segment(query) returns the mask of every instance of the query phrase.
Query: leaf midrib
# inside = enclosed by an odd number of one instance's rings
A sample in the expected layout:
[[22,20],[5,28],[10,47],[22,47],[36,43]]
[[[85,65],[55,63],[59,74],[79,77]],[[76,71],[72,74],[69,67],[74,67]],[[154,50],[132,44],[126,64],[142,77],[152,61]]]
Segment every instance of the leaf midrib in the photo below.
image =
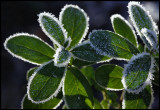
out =
[[[36,97],[34,98],[38,98],[37,97],[41,91],[50,79],[52,75],[52,73],[47,80],[46,81],[46,82],[39,91]],[[53,73],[55,73],[58,68],[57,67]]]

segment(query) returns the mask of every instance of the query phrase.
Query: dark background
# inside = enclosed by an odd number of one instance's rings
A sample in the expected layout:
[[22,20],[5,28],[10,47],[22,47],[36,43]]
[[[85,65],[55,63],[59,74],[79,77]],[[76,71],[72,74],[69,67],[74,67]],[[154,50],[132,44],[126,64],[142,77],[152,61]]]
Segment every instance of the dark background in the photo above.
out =
[[[58,18],[61,10],[65,4],[72,4],[77,5],[85,11],[89,17],[90,18],[89,23],[89,31],[88,33],[92,31],[94,29],[100,29],[113,31],[111,24],[110,17],[112,14],[116,14],[116,13],[120,14],[126,19],[129,21],[128,12],[127,4],[128,6],[128,1],[74,1],[39,1],[22,1],[24,2],[17,1],[11,2],[7,1],[7,2],[3,1],[2,3],[1,1],[1,108],[20,108],[21,101],[23,97],[26,92],[27,81],[26,80],[26,71],[30,68],[35,66],[19,59],[15,58],[5,50],[3,44],[6,38],[15,33],[20,32],[26,32],[32,34],[34,34],[38,36],[47,42],[51,45],[52,45],[52,43],[49,39],[42,31],[39,25],[37,20],[38,18],[37,14],[44,11],[49,12],[53,14]],[[146,9],[151,12],[149,13],[152,15],[153,19],[158,25],[159,27],[159,1],[148,1],[142,2],[141,0],[141,4],[146,7]],[[153,85],[155,99],[154,104],[151,106],[154,108],[159,108],[159,87]],[[109,63],[117,64],[123,67],[124,62],[114,60]],[[100,101],[103,97],[97,93],[95,93],[97,96]],[[94,65],[95,68],[101,64],[97,65]],[[141,42],[141,41],[138,37],[138,41]],[[88,34],[87,33],[86,40],[88,36]]]

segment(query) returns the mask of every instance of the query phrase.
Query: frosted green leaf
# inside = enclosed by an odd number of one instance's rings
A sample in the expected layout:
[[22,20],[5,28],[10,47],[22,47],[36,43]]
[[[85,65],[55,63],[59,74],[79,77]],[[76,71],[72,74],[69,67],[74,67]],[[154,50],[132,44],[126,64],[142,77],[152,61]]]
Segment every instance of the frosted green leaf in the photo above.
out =
[[4,44],[6,51],[7,49],[9,53],[18,58],[24,61],[26,61],[33,64],[39,65],[43,63],[47,62],[52,59],[53,59],[53,56],[55,52],[54,49],[45,42],[39,38],[37,36],[26,33],[17,33],[19,34],[15,34],[6,39],[5,43]]
[[139,53],[138,49],[131,43],[126,39],[119,35],[109,31],[103,30],[95,30],[91,33],[90,33],[89,37],[91,44],[92,47],[100,54],[106,56],[107,54],[107,56],[115,58],[128,60],[129,59],[134,55],[132,54],[136,54]]
[[62,92],[58,92],[60,93],[55,97],[51,98],[49,101],[42,103],[38,104],[32,103],[33,102],[28,99],[28,95],[26,93],[25,95],[21,103],[22,103],[21,108],[24,109],[55,109],[60,105],[63,100],[62,99],[63,95]]
[[56,50],[56,54],[54,56],[55,59],[54,60],[55,66],[62,67],[66,66],[69,62],[71,57],[70,52],[69,51],[64,49],[65,48],[59,48]]
[[63,46],[67,37],[67,34],[65,30],[62,26],[62,25],[55,16],[50,13],[44,12],[42,13],[41,13],[37,16],[39,16],[39,19],[38,20],[43,31],[53,42],[54,43],[58,45],[58,47]]
[[32,67],[34,68],[30,68],[27,72],[27,77],[26,75],[27,82],[29,79],[36,70],[38,67]]
[[129,61],[127,65],[125,65],[123,73],[122,82],[124,87],[128,92],[137,93],[137,94],[141,91],[142,91],[145,86],[149,83],[152,78],[151,70],[153,67],[153,57],[152,59],[149,53],[142,53],[132,57],[130,61]]
[[121,80],[123,73],[122,75],[123,68],[122,68],[119,66],[111,64],[105,64],[105,65],[98,67],[95,72],[95,81],[102,87],[107,89],[108,90],[122,90],[123,88],[123,84],[122,86]]
[[153,102],[153,93],[152,89],[150,85],[147,85],[143,91],[142,91],[138,94],[130,93],[126,91],[124,92],[122,105],[122,109],[147,109],[151,108],[151,106]]
[[51,99],[52,97],[57,95],[61,87],[63,82],[66,69],[65,67],[58,67],[54,66],[54,62],[52,60],[48,62],[44,64],[43,64],[39,67],[38,68],[30,78],[29,82],[28,83],[27,92],[29,99],[30,100],[34,103],[42,103],[47,101]]
[[84,42],[73,48],[72,48],[71,52],[74,58],[78,58],[77,59],[89,62],[93,62],[104,61],[111,59],[107,56],[101,55],[99,53],[98,54],[94,48],[92,48],[89,41],[86,41]]
[[146,38],[150,45],[152,46],[151,49],[158,50],[156,49],[158,40],[157,41],[157,36],[155,32],[146,28],[142,28],[141,33],[142,31],[142,33]]
[[137,47],[138,46],[137,41],[137,37],[134,30],[133,29],[127,20],[124,20],[126,19],[121,16],[122,15],[117,14],[115,14],[111,16],[111,20],[113,28],[115,32],[116,33],[121,35],[127,39],[133,44]]
[[94,99],[94,109],[103,109],[99,101],[95,98]]
[[145,43],[150,50],[149,42],[148,44],[146,37],[145,38],[141,32],[141,29],[144,28],[146,28],[153,31],[157,30],[157,26],[156,25],[154,21],[153,23],[153,21],[150,14],[148,14],[150,13],[146,11],[144,7],[137,2],[129,2],[128,7],[128,11],[131,19],[137,32],[140,36],[140,37],[144,43],[144,45]]
[[84,37],[85,37],[88,30],[88,26],[89,18],[88,18],[86,13],[80,8],[76,5],[68,5],[64,6],[64,7],[60,13],[59,17],[60,21],[63,25],[63,26],[66,30],[68,33],[68,37],[71,37],[72,40],[70,45],[69,48],[73,47],[77,44],[81,42]]
[[85,75],[83,76],[87,76],[85,77],[87,78],[90,85],[92,86],[93,85],[94,75],[94,68],[91,66],[85,66],[81,68],[81,72]]
[[68,68],[65,78],[63,88],[63,92],[65,103],[67,107],[67,108],[72,109],[92,109],[93,107],[93,94],[90,86],[87,80],[83,74],[75,67],[72,67]]

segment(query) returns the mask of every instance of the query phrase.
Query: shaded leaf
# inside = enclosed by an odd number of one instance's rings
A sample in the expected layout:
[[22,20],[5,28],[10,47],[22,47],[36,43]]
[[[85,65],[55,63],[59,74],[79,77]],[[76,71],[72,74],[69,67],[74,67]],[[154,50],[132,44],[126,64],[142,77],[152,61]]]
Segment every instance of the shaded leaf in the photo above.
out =
[[85,66],[81,68],[81,72],[82,72],[85,77],[86,75],[86,79],[87,78],[90,85],[92,86],[93,85],[94,75],[95,71],[94,73],[94,68],[91,66]]
[[24,109],[55,109],[56,108],[61,104],[63,95],[62,92],[58,92],[60,93],[55,97],[52,98],[48,101],[43,103],[38,104],[32,103],[33,102],[28,99],[28,95],[26,93],[22,101],[22,103],[21,108]]
[[81,60],[75,58],[74,60],[73,58],[73,63],[71,63],[75,66],[81,68],[79,67],[91,65],[97,63],[95,62],[89,62]]
[[58,47],[63,46],[67,37],[67,34],[62,26],[62,25],[55,16],[50,13],[44,12],[42,13],[41,13],[37,16],[39,16],[39,19],[38,20],[43,31],[53,42],[54,43],[58,45]]
[[90,46],[90,42],[88,41],[86,41],[77,46],[72,49],[71,52],[74,58],[78,58],[77,59],[89,62],[93,62],[104,61],[111,59],[107,56],[101,55],[97,53],[95,49]]
[[88,18],[86,13],[76,5],[66,5],[62,10],[59,16],[60,22],[61,22],[68,33],[68,37],[71,37],[72,40],[69,48],[73,47],[77,44],[81,42],[84,37],[85,37],[88,30],[88,27],[89,23],[88,25],[89,18]]
[[138,48],[140,52],[144,52],[144,47],[140,44],[138,44]]
[[43,63],[47,62],[52,59],[53,59],[53,56],[55,52],[54,49],[50,48],[52,47],[50,46],[45,42],[36,36],[35,35],[31,35],[27,33],[17,33],[19,34],[15,34],[6,39],[6,40],[4,44],[6,51],[7,49],[9,53],[18,58],[22,60],[26,61],[30,63],[39,65]]
[[152,90],[150,86],[151,85],[147,85],[143,91],[142,91],[138,94],[130,93],[126,91],[124,93],[122,105],[122,109],[146,109],[151,108],[151,104],[153,103],[153,95]]
[[112,25],[115,32],[116,33],[121,35],[127,39],[133,44],[137,47],[138,46],[137,41],[137,37],[133,29],[127,20],[125,20],[125,17],[124,19],[121,15],[117,14],[115,14],[111,16]]
[[132,54],[136,54],[139,53],[138,49],[131,43],[126,39],[119,35],[109,31],[103,30],[95,30],[89,35],[90,43],[91,41],[91,46],[100,54],[106,56],[106,55],[110,57],[122,59],[127,59],[127,60],[131,58],[134,55]]
[[142,53],[132,57],[130,61],[129,61],[127,65],[125,65],[123,73],[122,82],[125,89],[129,92],[138,93],[143,90],[143,89],[146,85],[146,84],[150,83],[150,81],[152,78],[151,70],[153,67],[153,60],[149,54],[150,53]]
[[105,64],[105,65],[98,67],[95,72],[95,81],[102,87],[107,89],[108,90],[122,90],[123,88],[123,86],[121,82],[123,68],[122,68],[119,66],[111,64]]
[[40,66],[35,72],[30,79],[28,83],[28,87],[27,92],[29,99],[34,103],[41,103],[45,102],[49,100],[54,96],[56,96],[59,91],[61,87],[63,82],[66,69],[65,67],[58,67],[54,66],[54,64],[52,60]]
[[69,67],[71,68],[68,68],[65,78],[64,82],[63,91],[63,92],[65,103],[67,106],[67,108],[72,109],[88,109],[86,108],[90,109],[93,108],[93,94],[90,86],[87,80],[84,76],[78,69],[74,67]]

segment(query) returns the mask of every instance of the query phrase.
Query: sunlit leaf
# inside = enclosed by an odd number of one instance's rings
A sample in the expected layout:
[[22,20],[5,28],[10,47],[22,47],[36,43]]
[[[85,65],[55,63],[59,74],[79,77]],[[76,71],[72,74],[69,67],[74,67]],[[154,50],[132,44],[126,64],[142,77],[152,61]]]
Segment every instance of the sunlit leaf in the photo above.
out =
[[5,43],[4,44],[6,51],[7,49],[9,53],[18,58],[24,61],[26,61],[30,63],[39,65],[43,63],[47,62],[52,59],[53,59],[53,56],[55,52],[54,49],[50,48],[52,47],[50,46],[45,42],[39,38],[37,36],[26,33],[17,33],[19,34],[15,34],[6,39]]
[[84,37],[85,37],[88,30],[88,26],[89,18],[88,18],[86,13],[80,8],[76,5],[66,5],[62,10],[59,16],[60,22],[61,22],[68,33],[68,37],[71,37],[72,40],[69,48],[73,47],[77,44],[81,42]]
[[116,33],[121,35],[127,39],[133,44],[137,47],[137,37],[134,30],[133,29],[127,20],[125,20],[125,17],[124,19],[121,15],[117,14],[115,14],[111,16],[111,20],[113,28],[115,32]]
[[87,80],[83,74],[75,67],[72,67],[68,68],[65,78],[63,88],[63,92],[65,103],[67,106],[67,108],[74,109],[88,109],[86,108],[90,109],[93,108],[93,94],[90,86]]

